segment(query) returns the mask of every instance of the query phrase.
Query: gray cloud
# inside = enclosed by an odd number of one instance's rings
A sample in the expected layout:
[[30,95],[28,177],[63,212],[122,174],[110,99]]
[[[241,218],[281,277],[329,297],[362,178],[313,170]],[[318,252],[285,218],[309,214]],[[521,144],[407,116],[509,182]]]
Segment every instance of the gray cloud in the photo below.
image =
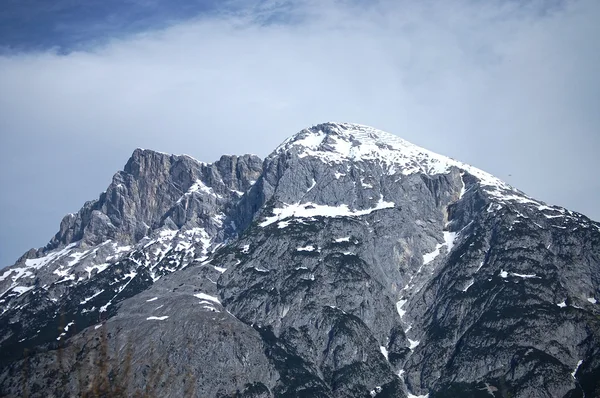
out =
[[600,28],[600,3],[594,0],[564,1],[549,7],[547,3],[498,1],[480,2],[456,1],[352,3],[328,2],[273,2],[225,17],[204,18],[113,41],[106,45],[61,56],[50,51],[0,56],[0,116],[1,200],[0,265],[8,265],[29,247],[45,245],[65,213],[77,211],[85,200],[94,199],[137,146],[175,153],[186,153],[205,161],[214,161],[223,153],[255,153],[264,157],[284,139],[303,128],[324,121],[347,121],[371,125],[398,135],[414,143],[489,171],[534,197],[578,211],[600,220],[598,161],[600,114]]

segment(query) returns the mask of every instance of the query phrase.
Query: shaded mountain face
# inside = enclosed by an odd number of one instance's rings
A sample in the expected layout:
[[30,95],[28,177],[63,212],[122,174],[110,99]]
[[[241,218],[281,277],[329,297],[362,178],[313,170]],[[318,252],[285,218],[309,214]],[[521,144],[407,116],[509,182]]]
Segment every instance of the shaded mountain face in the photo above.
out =
[[86,203],[78,213],[65,216],[56,235],[45,248],[30,251],[0,274],[0,394],[8,396],[131,396],[137,393],[165,397],[585,397],[600,396],[600,271],[600,225],[582,215],[537,201],[485,172],[415,146],[392,135],[361,125],[329,123],[308,128],[287,140],[263,161],[254,156],[225,156],[210,165],[187,158],[138,149],[98,200]]

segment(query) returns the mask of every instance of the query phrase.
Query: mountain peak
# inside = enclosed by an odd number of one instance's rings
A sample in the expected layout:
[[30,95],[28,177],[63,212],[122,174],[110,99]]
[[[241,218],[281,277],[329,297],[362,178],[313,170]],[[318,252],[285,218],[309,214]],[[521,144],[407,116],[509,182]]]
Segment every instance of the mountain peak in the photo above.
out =
[[[340,397],[483,396],[487,391],[505,391],[515,398],[597,394],[599,365],[595,362],[600,344],[598,314],[600,261],[600,226],[581,215],[540,203],[481,171],[371,127],[346,123],[323,123],[304,130],[287,140],[264,162],[256,156],[223,156],[212,164],[202,164],[188,157],[136,149],[124,171],[117,172],[104,194],[63,219],[59,232],[46,248],[30,251],[0,274],[0,396],[23,396],[34,390],[46,396],[139,395],[141,386],[155,396],[234,396],[272,398],[309,390],[312,396]],[[107,390],[103,375],[117,375]]]
[[303,130],[286,140],[278,149],[293,146],[303,146],[315,150],[319,148],[322,143],[332,145],[334,150],[342,151],[349,148],[337,148],[335,141],[342,140],[347,142],[351,142],[354,146],[363,145],[373,145],[381,147],[388,146],[393,147],[406,146],[411,144],[392,134],[374,128],[369,126],[353,123],[326,122],[318,124]]
[[447,174],[453,166],[467,172],[479,179],[482,184],[497,189],[513,191],[514,188],[490,174],[474,167],[420,147],[405,140],[393,134],[365,125],[350,123],[326,122],[303,130],[283,142],[274,152],[272,156],[283,152],[294,151],[302,158],[308,156],[318,158],[327,163],[342,163],[348,161],[356,162],[369,161],[377,161],[383,163],[389,174],[400,173],[404,175],[419,173],[430,175]]
[[124,168],[125,172],[130,174],[137,175],[141,173],[144,169],[153,168],[163,168],[168,164],[180,159],[191,164],[201,165],[206,163],[197,160],[189,155],[175,155],[153,150],[140,148],[136,148],[131,155]]

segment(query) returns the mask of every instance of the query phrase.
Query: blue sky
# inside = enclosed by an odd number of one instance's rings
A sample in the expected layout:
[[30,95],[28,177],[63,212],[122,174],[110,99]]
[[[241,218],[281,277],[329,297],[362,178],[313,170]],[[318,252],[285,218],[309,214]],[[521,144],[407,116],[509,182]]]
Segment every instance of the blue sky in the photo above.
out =
[[0,46],[8,49],[25,51],[51,49],[64,52],[87,48],[94,45],[105,44],[112,39],[151,29],[163,28],[196,16],[211,15],[219,11],[219,1],[171,1],[159,0],[155,1],[91,0],[82,1],[70,0],[49,1],[45,0],[5,0],[0,15]]
[[600,161],[597,152],[600,147],[600,40],[600,2],[593,0],[546,1],[466,0],[388,1],[284,0],[262,1],[77,1],[5,0],[0,11],[0,191],[0,266],[10,265],[29,248],[43,246],[56,231],[63,215],[77,211],[85,201],[97,198],[136,147],[188,154],[206,162],[216,160],[222,154],[254,153],[264,157],[286,138],[303,128],[325,121],[357,122],[383,129],[436,152],[464,161],[494,174],[536,198],[577,210],[599,221]]

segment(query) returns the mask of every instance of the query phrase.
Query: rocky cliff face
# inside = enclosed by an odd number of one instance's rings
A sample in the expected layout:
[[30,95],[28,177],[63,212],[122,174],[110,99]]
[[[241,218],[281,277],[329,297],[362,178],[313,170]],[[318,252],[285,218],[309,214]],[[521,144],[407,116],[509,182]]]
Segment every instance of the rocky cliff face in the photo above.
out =
[[138,392],[153,396],[338,397],[600,397],[600,270],[600,225],[575,212],[541,203],[480,170],[419,148],[390,134],[360,125],[326,123],[305,130],[287,140],[263,161],[254,156],[224,157],[210,165],[189,158],[138,150],[97,201],[87,202],[79,213],[65,217],[59,232],[44,249],[29,252],[0,275],[0,351],[0,393],[10,396],[66,396],[91,393],[129,396]]

